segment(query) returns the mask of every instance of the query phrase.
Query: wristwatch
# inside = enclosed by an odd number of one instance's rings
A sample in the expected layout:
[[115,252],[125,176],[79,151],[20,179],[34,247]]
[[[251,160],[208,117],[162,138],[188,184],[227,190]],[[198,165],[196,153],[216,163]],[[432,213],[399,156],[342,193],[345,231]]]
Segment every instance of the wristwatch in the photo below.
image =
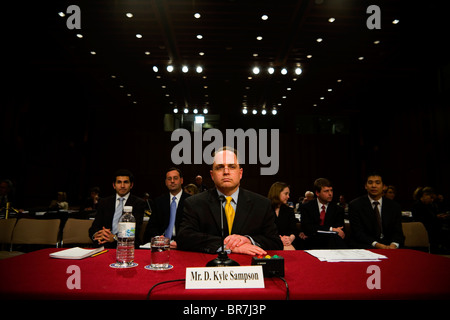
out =
[[114,235],[113,238],[115,241],[118,241],[117,235]]

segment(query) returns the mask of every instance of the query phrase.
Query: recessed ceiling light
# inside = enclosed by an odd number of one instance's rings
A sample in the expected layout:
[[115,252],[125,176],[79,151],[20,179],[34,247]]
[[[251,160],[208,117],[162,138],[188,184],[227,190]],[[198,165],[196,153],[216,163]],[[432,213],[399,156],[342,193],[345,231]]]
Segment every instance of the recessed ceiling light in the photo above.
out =
[[178,108],[174,108],[173,111],[174,113],[178,113],[179,109],[178,111]]
[[392,24],[398,24],[399,22],[399,20],[398,19],[394,19],[392,22]]
[[157,66],[153,66],[153,70],[154,72],[158,72],[158,67]]
[[136,34],[136,38],[141,39],[142,38],[142,34]]
[[77,38],[81,38],[79,39],[83,38],[83,35],[82,34],[76,34]]
[[149,51],[145,51],[145,55],[150,55],[151,53]]
[[261,113],[262,115],[266,115],[267,112],[266,109],[262,109]]
[[365,59],[364,58],[363,56],[359,56],[361,57],[357,57],[359,58],[357,59],[361,61]]
[[187,66],[183,66],[182,68],[182,72],[185,73],[189,72],[187,71],[189,70]]
[[203,52],[199,52],[200,57],[201,56],[205,55],[205,53]]
[[126,17],[131,18],[133,17],[133,14],[131,13],[126,13]]
[[255,38],[259,41],[260,41],[264,38],[262,36],[258,36]]
[[252,112],[255,116],[258,112],[256,109],[253,109]]
[[202,73],[203,72],[203,68],[201,66],[197,66],[196,71],[198,73]]
[[166,69],[168,72],[173,72],[174,68],[172,65],[168,65]]
[[260,73],[260,69],[258,67],[254,67],[252,71],[254,74],[259,74]]
[[204,108],[203,111],[204,114],[207,114],[208,113],[208,109],[206,108]]
[[61,17],[65,17],[65,13],[63,12],[58,12],[58,15]]
[[96,52],[95,51],[91,51],[90,54],[92,55],[96,55]]
[[268,73],[271,74],[273,74],[275,70],[273,67],[269,67],[268,69]]
[[300,75],[302,72],[302,68],[298,67],[295,69],[295,73],[298,75]]
[[330,88],[326,91],[331,92],[332,92],[332,89]]
[[332,23],[336,20],[335,19],[334,17],[330,17],[328,20],[328,22]]
[[308,55],[306,56],[308,59],[312,58],[312,55]]
[[315,40],[319,43],[323,41],[323,39],[322,38],[318,38]]
[[272,110],[272,114],[275,115],[277,114],[277,110],[275,108]]
[[287,74],[287,70],[288,69],[284,68],[281,70],[281,74],[286,75]]
[[268,15],[265,14],[261,16],[262,21],[263,20],[267,20],[269,18]]
[[197,12],[197,13],[194,14],[194,16],[197,20],[198,19],[201,17],[201,14]]
[[198,38],[196,39],[201,39],[204,37],[200,34],[199,33],[196,37]]

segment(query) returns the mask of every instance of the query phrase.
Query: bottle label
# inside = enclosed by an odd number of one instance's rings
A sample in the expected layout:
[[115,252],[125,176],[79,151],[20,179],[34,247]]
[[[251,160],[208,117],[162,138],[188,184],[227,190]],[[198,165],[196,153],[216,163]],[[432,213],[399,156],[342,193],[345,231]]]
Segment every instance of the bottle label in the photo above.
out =
[[127,237],[125,238],[131,237],[135,237],[135,225],[137,225],[133,222],[120,222],[118,225],[118,237],[122,238]]

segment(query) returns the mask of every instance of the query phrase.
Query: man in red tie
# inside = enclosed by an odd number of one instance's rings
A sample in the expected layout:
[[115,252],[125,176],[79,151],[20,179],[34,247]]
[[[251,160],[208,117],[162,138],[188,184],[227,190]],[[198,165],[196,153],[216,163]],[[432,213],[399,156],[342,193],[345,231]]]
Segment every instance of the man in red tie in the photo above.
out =
[[333,188],[331,183],[328,179],[322,178],[317,178],[314,183],[314,191],[317,198],[309,202],[301,207],[301,226],[302,230],[307,237],[305,243],[306,248],[321,249],[346,248],[344,226],[344,210],[333,202]]

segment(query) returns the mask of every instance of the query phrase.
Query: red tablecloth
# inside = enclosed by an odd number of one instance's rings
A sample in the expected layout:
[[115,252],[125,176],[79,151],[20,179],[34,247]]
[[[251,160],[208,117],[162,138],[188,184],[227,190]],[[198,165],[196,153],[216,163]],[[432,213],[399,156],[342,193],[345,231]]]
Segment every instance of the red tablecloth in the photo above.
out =
[[[49,258],[49,254],[61,249],[45,249],[0,261],[0,298],[7,299],[145,299],[150,288],[161,281],[185,278],[186,267],[202,267],[216,255],[171,250],[171,262],[174,268],[166,271],[148,271],[143,267],[150,264],[150,250],[136,250],[136,262],[140,265],[131,269],[114,269],[108,266],[115,261],[115,249],[105,254],[80,260],[66,260]],[[378,262],[322,262],[303,251],[271,251],[270,254],[277,254],[285,257],[285,278],[289,285],[290,299],[450,299],[450,259],[417,251],[401,249],[397,250],[372,250],[389,258]],[[236,299],[254,300],[259,299],[270,300],[286,298],[286,285],[278,278],[265,278],[265,289],[196,289],[186,290],[184,282],[176,282],[159,285],[151,293],[151,299],[219,299],[223,300]],[[370,265],[380,266],[380,289],[369,289],[366,282],[372,274],[367,271]],[[80,289],[69,289],[66,282],[72,274],[67,268],[73,264],[80,268]],[[251,265],[251,256],[233,254],[229,256],[242,265]]]

